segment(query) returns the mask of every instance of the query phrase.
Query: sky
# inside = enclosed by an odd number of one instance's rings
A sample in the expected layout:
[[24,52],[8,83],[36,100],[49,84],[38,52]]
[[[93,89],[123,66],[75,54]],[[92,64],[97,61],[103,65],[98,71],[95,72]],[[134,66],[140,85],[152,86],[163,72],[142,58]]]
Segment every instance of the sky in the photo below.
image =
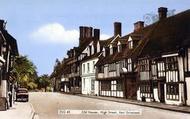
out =
[[17,41],[20,55],[27,55],[30,60],[36,65],[37,69],[39,75],[46,74],[51,74],[56,59],[62,60],[66,56],[67,50],[75,46],[78,46],[79,26],[89,26],[100,29],[101,35],[101,39],[105,39],[113,35],[113,23],[117,21],[122,23],[122,34],[125,35],[133,31],[134,23],[140,20],[142,21],[144,16],[149,13],[157,14],[158,7],[166,7],[170,10],[175,9],[176,14],[185,10],[190,9],[190,0],[0,0],[0,19],[4,19],[7,23],[6,28],[11,35],[17,39]]

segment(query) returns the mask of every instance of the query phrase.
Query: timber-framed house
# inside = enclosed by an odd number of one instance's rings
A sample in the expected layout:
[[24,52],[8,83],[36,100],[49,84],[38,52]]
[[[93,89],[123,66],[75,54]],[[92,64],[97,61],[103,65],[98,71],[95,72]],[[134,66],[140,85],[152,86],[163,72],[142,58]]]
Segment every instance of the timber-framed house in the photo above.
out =
[[189,88],[190,84],[189,77],[189,62],[190,62],[189,58],[190,36],[190,11],[188,10],[173,16],[167,18],[167,8],[161,7],[158,9],[159,17],[159,21],[151,25],[146,27],[147,31],[145,34],[141,44],[140,44],[136,50],[136,52],[138,55],[138,62],[139,84],[139,88],[137,92],[137,99],[143,101],[151,101],[164,102],[167,104],[186,105],[190,105],[190,99]]

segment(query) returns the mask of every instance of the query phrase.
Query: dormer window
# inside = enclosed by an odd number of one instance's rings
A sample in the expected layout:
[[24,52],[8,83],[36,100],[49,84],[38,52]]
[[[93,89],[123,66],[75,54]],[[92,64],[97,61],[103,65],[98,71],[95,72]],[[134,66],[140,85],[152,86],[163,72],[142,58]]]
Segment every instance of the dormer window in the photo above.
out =
[[114,54],[113,53],[113,48],[111,44],[110,46],[110,55]]
[[98,41],[97,46],[97,52],[100,52],[100,45]]
[[117,46],[118,52],[121,52],[122,50],[122,46],[120,42],[118,42]]
[[103,53],[104,58],[106,56],[106,52],[104,47],[102,51]]
[[132,49],[133,47],[133,41],[130,41],[129,44],[129,49]]
[[133,41],[131,37],[129,37],[128,42],[128,48],[131,49],[133,48]]
[[120,45],[118,45],[118,52],[121,52],[122,50],[122,46]]
[[92,55],[95,53],[94,49],[95,51],[93,44],[91,47],[91,51]]

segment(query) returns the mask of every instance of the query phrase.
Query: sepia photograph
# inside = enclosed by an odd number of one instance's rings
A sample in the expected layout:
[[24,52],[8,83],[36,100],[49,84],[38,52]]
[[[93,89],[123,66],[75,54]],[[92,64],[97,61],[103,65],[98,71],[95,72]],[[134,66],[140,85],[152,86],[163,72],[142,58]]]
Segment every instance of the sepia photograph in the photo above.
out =
[[80,0],[0,0],[0,119],[190,119],[190,1],[186,0]]

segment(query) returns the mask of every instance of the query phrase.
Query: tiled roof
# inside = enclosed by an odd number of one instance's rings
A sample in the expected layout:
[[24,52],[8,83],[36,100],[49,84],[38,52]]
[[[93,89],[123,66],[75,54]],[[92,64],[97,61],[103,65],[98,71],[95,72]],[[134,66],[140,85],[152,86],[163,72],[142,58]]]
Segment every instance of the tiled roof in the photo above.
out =
[[81,62],[84,62],[91,59],[98,58],[98,56],[102,53],[98,52],[100,53],[96,53],[90,56],[89,56],[84,57],[84,60],[83,58]]
[[190,46],[190,10],[188,10],[168,18],[166,18],[155,23],[149,27],[148,28],[150,29],[145,35],[141,43],[136,49],[135,54],[138,55],[140,56],[138,57],[151,56],[157,56],[163,54],[161,53],[173,52],[171,51],[175,52],[179,50],[179,48],[183,47]]
[[2,33],[5,38],[10,45],[12,50],[10,51],[15,55],[19,55],[17,43],[16,39],[9,34],[6,30],[2,30]]

